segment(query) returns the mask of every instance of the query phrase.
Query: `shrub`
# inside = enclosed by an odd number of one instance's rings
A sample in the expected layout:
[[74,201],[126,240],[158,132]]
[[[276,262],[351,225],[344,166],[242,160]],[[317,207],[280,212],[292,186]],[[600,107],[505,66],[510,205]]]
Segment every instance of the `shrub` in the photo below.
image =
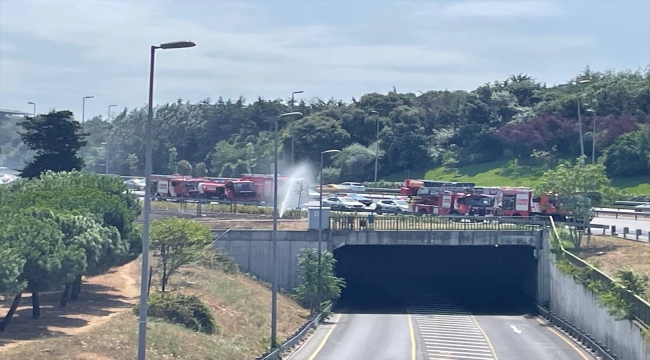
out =
[[[150,295],[148,305],[148,316],[160,319],[170,323],[180,324],[189,329],[209,334],[218,334],[219,330],[214,317],[209,308],[195,295],[190,295],[163,293],[159,293]],[[135,307],[133,312],[138,314],[138,307]]]
[[227,274],[235,274],[239,272],[238,266],[232,258],[218,251],[211,249],[207,249],[204,253],[200,262],[200,265],[207,268],[220,270]]

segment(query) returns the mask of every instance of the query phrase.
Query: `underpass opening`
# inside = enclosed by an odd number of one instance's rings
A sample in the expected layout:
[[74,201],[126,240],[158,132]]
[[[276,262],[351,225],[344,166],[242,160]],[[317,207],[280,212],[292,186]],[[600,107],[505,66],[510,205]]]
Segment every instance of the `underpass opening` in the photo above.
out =
[[435,308],[451,311],[458,308],[476,314],[523,314],[534,313],[537,288],[537,261],[534,256],[534,248],[530,246],[470,246],[366,245],[354,246],[347,245],[334,250],[334,255],[337,260],[336,275],[345,279],[346,284],[334,311],[360,313],[397,313],[416,312],[420,309]]

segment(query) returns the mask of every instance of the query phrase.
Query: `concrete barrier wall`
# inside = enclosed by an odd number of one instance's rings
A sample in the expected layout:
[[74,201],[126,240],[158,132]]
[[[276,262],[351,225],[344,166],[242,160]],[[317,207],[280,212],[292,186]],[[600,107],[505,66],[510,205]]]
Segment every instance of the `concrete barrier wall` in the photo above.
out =
[[627,360],[635,360],[650,359],[650,346],[644,342],[640,328],[630,320],[616,320],[609,314],[607,309],[599,305],[596,295],[570,277],[559,271],[554,262],[550,266],[550,309],[559,316],[601,342],[614,353],[618,355],[618,359]]
[[[270,282],[272,271],[272,232],[267,230],[233,230],[228,232],[217,241],[215,245],[217,249],[232,257],[242,271],[252,274],[265,281]],[[298,257],[302,248],[318,249],[318,231],[277,231],[277,238],[276,251],[277,261],[278,287],[287,290],[291,290],[299,285],[299,278]],[[327,233],[323,231],[323,240],[321,244],[323,250],[327,249]],[[217,237],[223,233],[216,233]]]

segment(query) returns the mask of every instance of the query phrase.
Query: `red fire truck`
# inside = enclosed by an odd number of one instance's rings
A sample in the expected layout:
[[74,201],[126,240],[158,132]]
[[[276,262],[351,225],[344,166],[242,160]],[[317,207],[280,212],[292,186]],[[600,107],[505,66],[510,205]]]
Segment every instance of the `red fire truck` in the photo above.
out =
[[406,195],[410,197],[410,211],[419,214],[448,215],[477,215],[484,216],[490,214],[494,205],[494,198],[481,194],[472,193],[471,190],[475,184],[473,183],[454,183],[439,181],[417,180],[407,179],[400,191],[402,195]]
[[176,175],[153,175],[152,179],[154,199],[163,200],[181,198],[193,198],[209,200],[214,199],[247,202],[253,202],[257,200],[257,195],[253,182],[249,181],[231,180],[227,181],[213,180],[202,178],[193,178],[188,176]]
[[558,198],[551,194],[547,194],[535,197],[531,189],[524,187],[475,187],[472,191],[485,195],[493,196],[495,200],[495,206],[501,205],[500,213],[504,216],[530,216],[545,215],[552,216],[555,220],[562,221],[566,220],[567,213],[560,208],[560,204]]

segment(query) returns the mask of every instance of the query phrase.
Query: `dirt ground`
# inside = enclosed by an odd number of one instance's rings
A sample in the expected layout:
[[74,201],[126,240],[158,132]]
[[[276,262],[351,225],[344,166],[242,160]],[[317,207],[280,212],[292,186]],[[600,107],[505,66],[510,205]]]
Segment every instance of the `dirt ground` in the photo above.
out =
[[[124,266],[113,269],[107,273],[99,276],[84,279],[79,299],[75,301],[69,301],[66,308],[59,308],[60,292],[45,293],[41,295],[41,318],[36,320],[31,318],[31,294],[24,294],[21,303],[9,326],[5,332],[0,333],[0,354],[22,343],[55,336],[72,336],[89,331],[96,327],[105,323],[118,314],[126,310],[137,301],[137,297],[140,293],[137,278],[139,271],[139,262],[135,261]],[[9,308],[13,299],[9,298],[0,302],[0,313],[3,317]]]
[[[581,251],[574,251],[578,256],[613,276],[618,269],[628,266],[636,273],[650,276],[650,244],[636,241],[623,239],[609,236],[592,236],[588,245],[585,237]],[[650,287],[646,290],[650,295]]]

